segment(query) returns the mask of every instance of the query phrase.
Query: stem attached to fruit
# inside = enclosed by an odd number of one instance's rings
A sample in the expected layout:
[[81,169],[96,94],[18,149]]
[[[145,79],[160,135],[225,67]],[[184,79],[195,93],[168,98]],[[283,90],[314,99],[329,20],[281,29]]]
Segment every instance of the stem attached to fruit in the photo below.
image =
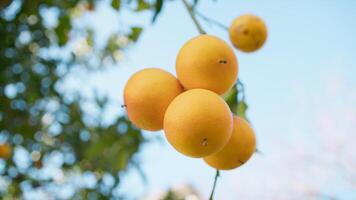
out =
[[195,16],[194,10],[193,9],[191,5],[190,6],[186,0],[182,0],[182,1],[188,12],[190,16],[198,30],[200,34],[206,34],[206,33],[201,26]]
[[216,173],[213,186],[212,191],[210,195],[209,200],[213,200],[213,196],[215,191],[217,180],[220,175],[220,174],[219,170],[216,170]]
[[208,144],[208,140],[205,138],[202,143],[203,146],[207,146]]

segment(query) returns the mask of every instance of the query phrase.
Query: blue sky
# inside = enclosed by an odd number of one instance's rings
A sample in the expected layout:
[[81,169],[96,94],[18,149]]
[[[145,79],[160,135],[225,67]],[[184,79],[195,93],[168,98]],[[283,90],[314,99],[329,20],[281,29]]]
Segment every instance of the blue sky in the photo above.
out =
[[[221,0],[216,2],[212,1],[201,1],[198,11],[227,25],[237,16],[247,13],[253,13],[264,19],[268,27],[269,34],[266,45],[256,53],[248,54],[236,51],[239,63],[239,78],[245,83],[247,99],[249,106],[248,115],[257,134],[258,146],[265,155],[255,155],[249,163],[242,167],[232,171],[223,172],[218,184],[216,199],[327,199],[325,195],[335,196],[341,199],[356,199],[356,171],[356,149],[352,147],[356,137],[356,88],[356,28],[355,24],[356,14],[356,1],[349,0],[281,1],[274,0],[266,1],[249,1]],[[122,22],[144,26],[145,30],[138,43],[126,52],[124,60],[115,67],[104,72],[90,77],[88,88],[95,88],[110,95],[118,105],[122,103],[122,93],[125,82],[134,72],[147,67],[159,67],[174,73],[175,59],[180,47],[188,40],[198,34],[181,1],[168,2],[154,26],[150,26],[151,13],[144,13],[138,16],[125,12],[118,15],[112,10],[103,5],[99,7],[99,11],[86,19],[99,29],[97,38],[104,38],[113,30],[119,29]],[[143,185],[137,173],[133,171],[126,176],[122,190],[138,196],[168,188],[177,184],[186,183],[192,184],[206,199],[210,191],[214,174],[214,170],[205,165],[202,160],[188,158],[175,151],[165,140],[162,132],[145,132],[148,138],[160,137],[163,142],[153,142],[145,146],[141,153],[142,167],[148,178],[148,185]],[[201,21],[206,31],[229,42],[227,32]],[[122,112],[119,106],[111,111],[113,115]]]

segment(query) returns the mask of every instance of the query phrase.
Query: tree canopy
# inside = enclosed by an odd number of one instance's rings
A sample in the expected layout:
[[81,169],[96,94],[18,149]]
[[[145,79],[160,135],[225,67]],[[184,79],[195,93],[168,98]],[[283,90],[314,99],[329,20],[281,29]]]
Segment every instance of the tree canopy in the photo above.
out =
[[[137,42],[143,30],[142,27],[126,24],[119,30],[108,37],[105,44],[98,44],[95,37],[96,30],[89,26],[78,26],[78,21],[84,13],[93,12],[99,3],[109,3],[93,0],[36,0],[32,1],[20,0],[4,0],[0,4],[0,144],[10,144],[13,155],[7,159],[0,159],[0,181],[4,187],[0,186],[0,196],[4,199],[13,199],[25,197],[35,192],[39,195],[49,195],[56,198],[91,199],[126,198],[114,189],[120,185],[121,174],[129,168],[140,169],[137,155],[146,140],[139,129],[135,128],[125,116],[118,116],[108,123],[103,117],[112,101],[105,96],[94,92],[93,97],[84,96],[80,91],[69,91],[64,87],[68,76],[75,76],[83,71],[91,73],[103,70],[108,63],[120,62],[120,55]],[[109,5],[119,13],[124,9],[136,14],[143,11],[152,12],[152,23],[156,20],[163,7],[164,0],[149,1],[145,0],[111,0]],[[233,110],[244,114],[247,107],[245,103],[237,105],[237,92],[236,87],[227,97],[227,101]],[[91,180],[93,184],[73,181],[78,176]],[[79,46],[73,45],[74,41],[81,44]],[[62,192],[65,187],[69,192]]]
[[[95,177],[94,185],[87,186],[82,184],[72,185],[71,198],[86,199],[90,196],[105,199],[111,197],[119,198],[122,194],[113,193],[113,189],[120,184],[120,174],[131,166],[139,167],[136,156],[145,140],[142,135],[141,131],[132,126],[125,116],[119,116],[110,123],[104,122],[102,117],[111,101],[107,97],[98,94],[91,98],[86,97],[78,91],[67,92],[63,87],[68,76],[85,70],[93,72],[103,70],[103,60],[111,62],[117,62],[115,55],[122,52],[137,41],[143,28],[128,25],[108,38],[106,44],[102,46],[97,45],[94,38],[95,30],[87,26],[79,27],[74,24],[84,12],[92,12],[100,1],[88,0],[72,0],[68,1],[50,0],[22,1],[14,1],[1,1],[0,22],[0,52],[1,56],[0,65],[0,138],[1,143],[7,143],[11,145],[13,150],[11,158],[1,161],[2,168],[0,172],[6,187],[0,189],[0,195],[6,199],[20,198],[32,191],[40,191],[53,192],[54,197],[62,197],[60,193],[54,190],[69,186],[63,180],[65,176],[77,176]],[[142,0],[132,1],[112,0],[111,7],[119,12],[123,6],[133,12],[140,12],[144,10],[153,11],[160,9],[161,1],[150,3]],[[71,47],[71,43],[78,38],[84,38],[81,42],[89,53],[84,50]],[[53,174],[48,173],[55,157],[57,161],[57,173]],[[90,104],[91,109],[95,110],[95,114],[90,114],[84,104]],[[154,19],[158,16],[156,11]]]

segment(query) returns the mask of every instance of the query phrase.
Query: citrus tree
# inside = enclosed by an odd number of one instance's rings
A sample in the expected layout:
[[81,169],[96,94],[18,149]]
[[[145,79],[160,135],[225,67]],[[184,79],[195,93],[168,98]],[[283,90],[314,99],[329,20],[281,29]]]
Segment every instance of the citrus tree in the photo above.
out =
[[[89,25],[79,25],[82,16],[86,13],[94,12],[98,3],[109,3],[92,0],[36,0],[32,1],[20,0],[5,0],[0,2],[0,134],[0,196],[4,199],[14,199],[29,198],[33,195],[44,198],[48,197],[69,199],[123,199],[128,197],[116,191],[120,184],[123,173],[132,168],[141,172],[137,155],[146,140],[139,129],[131,123],[126,116],[118,116],[109,122],[103,118],[112,103],[111,99],[94,91],[92,96],[83,95],[80,91],[67,89],[65,85],[68,78],[84,73],[94,73],[104,70],[106,66],[120,61],[120,55],[136,42],[143,31],[142,27],[126,24],[122,28],[108,37],[104,45],[98,44],[95,36],[96,30]],[[152,23],[156,20],[167,1],[159,0],[152,1],[144,0],[110,0],[111,8],[119,12],[125,10],[137,14],[144,11],[152,13]],[[239,80],[224,97],[232,112],[245,118],[246,106],[243,85]],[[196,16],[207,22],[222,25],[196,11],[197,0],[190,2],[183,0],[189,14],[201,34],[206,33],[197,20]],[[81,48],[77,48],[76,43],[80,43]],[[76,181],[79,176],[82,181]]]

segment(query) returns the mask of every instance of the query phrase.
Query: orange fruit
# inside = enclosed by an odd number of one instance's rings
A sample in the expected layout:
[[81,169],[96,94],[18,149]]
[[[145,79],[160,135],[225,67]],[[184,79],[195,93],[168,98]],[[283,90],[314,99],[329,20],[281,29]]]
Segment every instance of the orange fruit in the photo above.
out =
[[255,151],[256,147],[256,142],[255,135],[252,129],[248,123],[243,119],[234,115],[232,135],[228,143],[224,146],[222,150],[216,153],[211,155],[204,158],[204,161],[209,165],[214,168],[222,170],[228,170],[236,168],[242,165],[248,161]]
[[124,89],[124,100],[128,116],[134,125],[142,129],[153,131],[159,130],[163,128],[163,121],[165,112],[168,106],[174,98],[182,92],[183,92],[183,88],[175,77],[170,73],[158,68],[147,68],[136,73],[128,80]]
[[217,37],[210,35],[200,35],[190,40],[180,49],[176,61],[176,68],[177,76],[184,88],[189,89],[199,88],[206,89],[216,92],[218,94],[222,94],[229,90],[237,80],[238,68],[237,59],[231,47],[224,41]]
[[234,46],[238,49],[245,52],[252,52],[257,50],[262,47],[265,42],[267,38],[267,28],[265,24],[262,19],[254,15],[247,14],[239,17],[234,20],[229,28],[230,39]]
[[211,91],[203,89],[192,89],[181,94],[174,99],[167,109],[164,119],[164,130],[167,140],[175,149],[181,153],[191,157],[204,157],[221,150],[228,141],[232,132],[232,114],[228,106],[220,96]]
[[11,156],[12,149],[10,145],[6,143],[2,144],[0,144],[0,158],[7,159]]

